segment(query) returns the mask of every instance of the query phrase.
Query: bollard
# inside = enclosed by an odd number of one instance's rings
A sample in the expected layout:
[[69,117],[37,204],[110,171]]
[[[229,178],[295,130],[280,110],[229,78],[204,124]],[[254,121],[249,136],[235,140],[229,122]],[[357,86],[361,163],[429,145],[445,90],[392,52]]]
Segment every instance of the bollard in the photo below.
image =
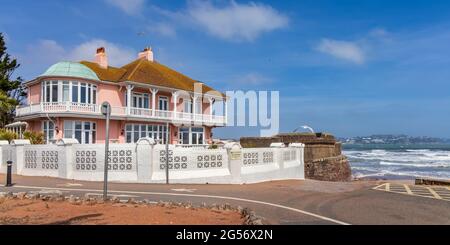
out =
[[6,185],[4,186],[8,187],[11,187],[12,185],[12,161],[10,160],[8,161],[7,162],[7,174]]

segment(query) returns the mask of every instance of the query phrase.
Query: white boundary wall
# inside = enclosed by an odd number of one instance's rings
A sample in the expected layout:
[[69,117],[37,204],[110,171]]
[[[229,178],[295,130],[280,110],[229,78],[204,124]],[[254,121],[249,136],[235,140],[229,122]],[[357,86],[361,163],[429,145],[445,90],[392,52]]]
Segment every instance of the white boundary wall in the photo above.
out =
[[[284,148],[277,147],[263,148],[241,148],[239,144],[231,144],[222,149],[184,148],[169,146],[169,183],[191,183],[202,184],[206,183],[223,184],[233,184],[254,183],[274,180],[297,179],[304,179],[304,162],[303,157],[304,145],[298,144]],[[63,140],[57,144],[49,145],[31,145],[25,140],[17,140],[9,144],[0,144],[0,173],[6,173],[6,161],[13,160],[13,173],[28,176],[45,176],[79,180],[96,181],[103,181],[105,152],[103,144],[78,144]],[[142,141],[138,144],[110,144],[108,180],[115,182],[144,183],[166,183],[166,150],[165,145],[154,145],[146,141]]]

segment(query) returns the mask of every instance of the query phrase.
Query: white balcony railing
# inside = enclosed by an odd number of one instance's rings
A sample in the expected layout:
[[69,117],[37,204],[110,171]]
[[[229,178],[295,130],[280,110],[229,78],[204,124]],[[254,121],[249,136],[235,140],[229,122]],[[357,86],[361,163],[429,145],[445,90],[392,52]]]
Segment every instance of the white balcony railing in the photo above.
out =
[[[132,117],[139,118],[158,119],[175,121],[180,122],[191,122],[217,124],[224,125],[226,122],[226,117],[222,116],[203,114],[198,114],[179,112],[174,113],[173,111],[155,110],[143,108],[125,107],[117,107],[113,106],[111,109],[111,115],[119,117]],[[41,113],[73,113],[101,115],[100,105],[94,104],[77,103],[69,102],[45,102],[41,103],[28,105],[16,108],[16,116],[18,117]]]

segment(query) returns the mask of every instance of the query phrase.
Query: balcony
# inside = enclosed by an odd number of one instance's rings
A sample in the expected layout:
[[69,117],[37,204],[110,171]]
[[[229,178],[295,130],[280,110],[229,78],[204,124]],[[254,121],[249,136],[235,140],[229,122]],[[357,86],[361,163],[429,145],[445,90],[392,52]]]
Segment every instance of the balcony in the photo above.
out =
[[[113,105],[111,112],[111,117],[114,119],[152,119],[165,121],[169,121],[175,123],[199,123],[208,125],[225,126],[226,122],[226,117],[224,116],[211,115],[207,114],[198,114],[148,109],[144,108],[124,107],[114,107]],[[77,114],[81,117],[88,115],[102,117],[100,109],[100,105],[94,104],[77,103],[69,102],[44,102],[42,103],[28,105],[16,108],[16,117],[27,117],[40,114]]]

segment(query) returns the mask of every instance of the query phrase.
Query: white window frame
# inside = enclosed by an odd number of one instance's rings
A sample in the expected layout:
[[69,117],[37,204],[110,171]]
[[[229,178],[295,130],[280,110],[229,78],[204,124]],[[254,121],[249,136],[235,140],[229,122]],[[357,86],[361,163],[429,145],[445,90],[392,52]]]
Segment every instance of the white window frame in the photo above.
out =
[[[156,141],[160,141],[161,144],[165,144],[166,137],[167,133],[166,125],[154,124],[139,124],[131,123],[125,125],[125,142],[128,143],[134,143],[138,140],[144,136],[145,137],[149,137],[155,139]],[[128,135],[130,135],[130,140],[128,140]],[[136,127],[138,130],[137,132],[135,129]],[[137,135],[137,138],[134,136]]]
[[[188,128],[188,143],[189,141],[188,145],[205,145],[205,131],[206,133],[205,127],[179,127],[178,130],[179,140],[179,144],[184,144],[183,140],[184,138],[181,131],[182,128]],[[202,132],[194,132],[193,133],[192,128],[202,128],[203,130]],[[196,134],[197,143],[195,144],[193,144],[192,138],[193,134]],[[202,144],[199,144],[198,141],[199,137],[197,135],[201,133],[202,135],[201,140],[202,138]]]
[[[81,140],[80,144],[95,144],[97,140],[97,127],[96,122],[90,121],[68,120],[64,120],[64,125],[63,123],[64,128],[63,135],[64,138],[71,138],[76,139],[75,134],[76,136],[76,131],[81,131]],[[80,123],[81,124],[81,128],[80,130],[76,129],[75,128],[76,123]],[[85,126],[86,122],[90,124],[90,129],[86,130]],[[86,141],[86,131],[88,134],[88,143],[84,142]],[[70,130],[71,135],[67,135],[67,134]],[[66,126],[68,126],[71,128],[66,128]]]
[[[41,102],[51,103],[60,102],[64,102],[81,103],[81,84],[85,84],[86,88],[86,104],[96,104],[98,100],[97,95],[98,97],[98,89],[97,85],[92,83],[81,81],[57,80],[46,80],[41,82]],[[64,93],[64,88],[65,82],[69,87],[69,93],[68,100],[64,101],[63,95]],[[57,95],[56,101],[53,101],[53,86],[56,82],[57,88]],[[77,99],[75,102],[73,99],[73,88],[76,84],[77,88]],[[47,100],[47,93],[49,97]],[[46,91],[48,87],[49,91]]]
[[[131,101],[132,107],[137,108],[142,108],[149,109],[150,107],[150,97],[148,93],[137,93],[133,92],[132,95]],[[147,100],[147,107],[145,107],[145,100]],[[139,105],[139,99],[142,103],[142,105]],[[134,102],[135,98],[136,100],[136,105]]]
[[184,112],[187,113],[193,113],[193,105],[192,100],[188,99],[183,99],[184,108]]
[[[44,120],[46,121],[42,121],[41,128],[44,135],[44,137],[46,144],[48,144],[55,139],[56,133],[55,127],[55,123],[54,122],[49,120]],[[50,135],[50,131],[53,131],[53,135],[51,138]],[[52,129],[50,129],[50,124],[54,125]]]
[[[159,96],[158,99],[158,109],[164,111],[169,111],[170,107],[169,104],[169,100],[167,96]],[[160,102],[165,102],[167,109],[163,110],[161,107],[162,103]]]

